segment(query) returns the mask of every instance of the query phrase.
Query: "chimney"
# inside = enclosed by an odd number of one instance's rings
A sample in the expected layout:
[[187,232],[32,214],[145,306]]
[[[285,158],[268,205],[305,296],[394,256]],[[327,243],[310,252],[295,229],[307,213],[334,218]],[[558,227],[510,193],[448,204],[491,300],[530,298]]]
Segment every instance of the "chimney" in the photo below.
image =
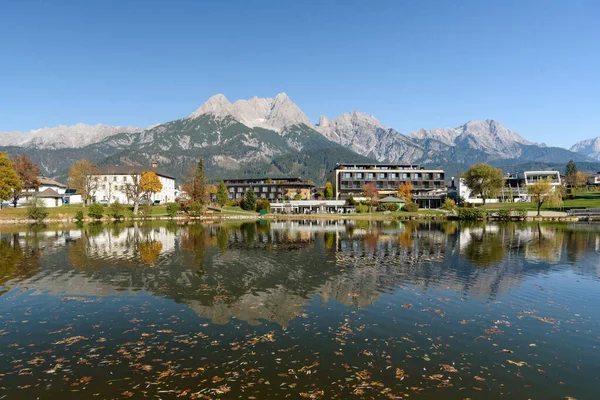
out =
[[153,169],[159,168],[158,167],[158,162],[156,161],[152,161],[152,163],[151,164]]

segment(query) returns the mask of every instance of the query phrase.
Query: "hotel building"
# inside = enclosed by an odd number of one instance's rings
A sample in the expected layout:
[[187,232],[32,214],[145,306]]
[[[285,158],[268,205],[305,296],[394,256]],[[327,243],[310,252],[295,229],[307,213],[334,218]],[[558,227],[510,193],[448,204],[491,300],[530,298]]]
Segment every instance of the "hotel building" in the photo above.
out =
[[448,194],[445,183],[445,174],[443,170],[428,170],[420,168],[418,164],[364,164],[348,163],[346,164],[338,164],[330,173],[329,179],[333,186],[335,199],[346,199],[351,195],[356,198],[363,197],[363,187],[369,183],[374,182],[381,197],[392,195],[397,196],[399,186],[403,183],[413,185],[413,201],[419,204],[420,208],[439,208]]

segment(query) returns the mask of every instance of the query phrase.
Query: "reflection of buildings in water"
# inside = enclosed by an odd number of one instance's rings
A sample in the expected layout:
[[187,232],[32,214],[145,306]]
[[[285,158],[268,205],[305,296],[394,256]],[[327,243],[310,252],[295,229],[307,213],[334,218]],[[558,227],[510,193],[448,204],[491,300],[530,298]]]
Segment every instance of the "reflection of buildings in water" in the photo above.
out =
[[[318,230],[310,224],[296,223],[288,226],[247,224],[243,227],[222,225],[189,227],[170,234],[164,228],[140,229],[149,242],[161,240],[170,255],[153,267],[141,263],[121,246],[133,235],[133,226],[114,232],[102,231],[84,235],[76,241],[77,230],[58,235],[60,242],[74,241],[51,259],[45,257],[43,270],[12,285],[60,295],[87,296],[103,296],[144,291],[187,304],[200,315],[218,323],[225,323],[232,317],[253,323],[264,318],[285,326],[310,302],[311,296],[319,295],[325,302],[332,299],[344,305],[362,307],[377,302],[381,294],[408,285],[425,289],[436,287],[487,297],[494,297],[522,284],[528,275],[549,271],[550,266],[543,263],[528,263],[537,253],[527,254],[527,248],[538,233],[536,226],[489,229],[486,234],[500,239],[490,243],[501,243],[505,252],[503,258],[486,268],[475,268],[465,262],[465,252],[481,238],[483,231],[476,227],[465,227],[466,235],[460,229],[449,235],[447,226],[440,224],[385,224],[347,225],[338,220],[338,224],[326,224],[327,229]],[[542,232],[545,238],[552,238],[564,252],[598,249],[600,238],[597,233],[567,235],[550,228]],[[99,264],[97,269],[74,270],[59,261],[78,244],[86,244],[89,238],[91,251],[81,253],[80,265]],[[580,272],[599,276],[600,265],[596,256],[592,272],[590,266],[596,250],[586,261],[566,268],[583,268]],[[96,247],[109,246],[105,252]],[[308,242],[302,232],[310,235]],[[290,236],[287,229],[296,232]]]
[[[95,257],[99,258],[104,257],[123,258],[138,257],[140,250],[139,246],[145,243],[155,244],[160,242],[160,246],[153,245],[155,248],[160,247],[160,253],[167,253],[172,252],[175,248],[176,235],[168,231],[166,227],[162,227],[142,228],[136,224],[132,226],[126,227],[122,229],[106,229],[95,235],[87,235],[88,247],[87,251],[90,257]],[[72,236],[71,230],[70,235]]]

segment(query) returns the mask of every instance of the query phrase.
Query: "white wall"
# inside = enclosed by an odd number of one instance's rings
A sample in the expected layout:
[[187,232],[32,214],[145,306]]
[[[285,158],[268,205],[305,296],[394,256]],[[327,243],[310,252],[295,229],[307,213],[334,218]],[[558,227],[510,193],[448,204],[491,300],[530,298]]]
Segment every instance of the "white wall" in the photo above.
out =
[[[126,195],[125,186],[128,183],[133,184],[134,181],[131,175],[99,175],[100,185],[94,196],[97,201],[108,201],[110,204],[118,200],[122,204],[130,204],[133,202],[128,200]],[[160,192],[156,193],[151,196],[152,201],[158,200],[162,203],[171,202],[175,201],[175,183],[174,179],[159,176],[159,179],[162,185],[162,189]]]

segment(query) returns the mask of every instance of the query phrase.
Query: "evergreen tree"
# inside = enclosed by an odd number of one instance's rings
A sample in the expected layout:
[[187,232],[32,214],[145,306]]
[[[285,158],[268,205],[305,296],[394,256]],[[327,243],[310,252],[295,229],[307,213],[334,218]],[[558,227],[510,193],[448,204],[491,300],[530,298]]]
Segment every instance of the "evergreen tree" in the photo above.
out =
[[203,166],[203,161],[201,158],[194,169],[193,166],[188,173],[185,179],[184,190],[193,202],[197,202],[204,203],[206,199],[206,178]]
[[253,211],[256,209],[256,196],[253,189],[249,188],[245,193],[243,201],[242,207],[244,210]]
[[216,195],[216,200],[218,204],[222,207],[228,200],[228,191],[226,186],[224,182],[222,181],[221,181],[218,187]]
[[567,165],[566,167],[565,174],[566,176],[570,176],[575,175],[578,171],[577,167],[574,161],[572,160],[570,160]]

